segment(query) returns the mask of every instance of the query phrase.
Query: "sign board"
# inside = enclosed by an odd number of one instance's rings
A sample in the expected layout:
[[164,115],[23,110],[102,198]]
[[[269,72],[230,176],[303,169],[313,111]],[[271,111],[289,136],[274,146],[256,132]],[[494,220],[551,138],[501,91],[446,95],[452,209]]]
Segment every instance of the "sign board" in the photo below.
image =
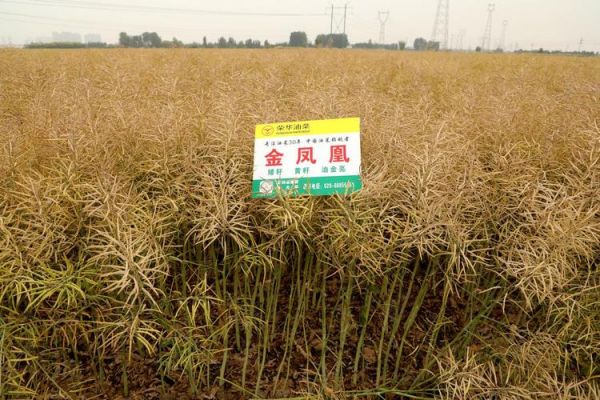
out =
[[311,195],[315,196],[339,194],[346,194],[359,190],[362,186],[360,174],[361,153],[360,148],[360,118],[345,118],[341,119],[287,122],[256,125],[255,132],[254,165],[252,188],[252,198],[266,198],[275,197],[280,193],[284,195]]

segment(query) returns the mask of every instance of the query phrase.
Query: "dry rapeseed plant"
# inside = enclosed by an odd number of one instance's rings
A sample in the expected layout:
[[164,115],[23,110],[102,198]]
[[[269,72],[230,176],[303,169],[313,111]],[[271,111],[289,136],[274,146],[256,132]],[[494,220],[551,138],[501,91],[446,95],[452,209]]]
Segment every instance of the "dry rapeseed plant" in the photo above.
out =
[[[185,50],[27,51],[1,50],[0,59],[0,398],[41,397],[88,398],[95,395],[219,397],[314,398],[380,397],[393,398],[599,398],[600,298],[600,109],[598,105],[600,63],[593,58],[351,51],[239,51]],[[260,122],[327,118],[361,116],[364,190],[347,197],[250,200],[253,127]]]

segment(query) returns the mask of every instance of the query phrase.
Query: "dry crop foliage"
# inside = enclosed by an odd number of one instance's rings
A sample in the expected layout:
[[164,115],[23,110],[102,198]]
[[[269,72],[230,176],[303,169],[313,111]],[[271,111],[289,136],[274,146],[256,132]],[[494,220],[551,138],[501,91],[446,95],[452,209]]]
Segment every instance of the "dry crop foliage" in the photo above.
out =
[[[133,398],[183,397],[222,398],[229,396],[339,398],[362,396],[375,397],[515,399],[599,398],[600,326],[600,60],[568,57],[307,50],[148,50],[40,51],[0,50],[0,397],[51,397],[74,398],[129,396]],[[364,190],[349,197],[250,200],[254,123],[358,116],[362,118]]]

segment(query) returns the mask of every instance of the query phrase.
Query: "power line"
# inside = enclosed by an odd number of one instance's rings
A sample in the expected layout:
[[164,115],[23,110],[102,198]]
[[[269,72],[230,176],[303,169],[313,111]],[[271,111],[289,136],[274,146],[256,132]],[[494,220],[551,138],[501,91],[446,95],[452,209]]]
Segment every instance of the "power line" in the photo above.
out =
[[326,16],[326,13],[276,13],[254,12],[232,11],[185,8],[165,7],[112,4],[86,1],[50,0],[3,0],[4,3],[9,3],[27,5],[33,5],[46,7],[50,7],[103,10],[114,11],[156,12],[161,13],[172,13],[191,14],[212,15],[241,16],[272,17],[319,17]]
[[334,11],[334,6],[332,3],[331,7],[331,11],[330,28],[330,35],[334,34],[333,33],[333,29]]
[[492,23],[493,13],[495,10],[495,3],[488,3],[488,14],[484,33],[482,42],[482,46],[481,50],[483,51],[487,50],[491,50],[491,43]]
[[502,31],[501,38],[499,46],[500,49],[505,50],[506,34],[507,34],[508,20],[504,20],[502,26]]
[[432,42],[440,42],[440,49],[448,49],[449,18],[449,0],[438,0],[438,3],[433,28],[431,39]]
[[[332,3],[330,11],[330,34],[339,33],[346,33],[347,20],[348,2],[343,6],[336,6]],[[336,10],[344,10],[341,16],[337,16]]]
[[195,27],[169,26],[157,26],[153,24],[148,24],[144,25],[140,24],[132,24],[128,22],[111,24],[102,22],[81,20],[75,21],[67,19],[48,17],[28,14],[4,12],[0,10],[0,15],[5,15],[11,17],[29,18],[32,19],[45,21],[46,22],[26,20],[13,18],[0,17],[4,21],[16,22],[28,24],[34,23],[39,25],[58,26],[67,26],[80,29],[92,29],[92,27],[108,28],[113,29],[125,29],[130,28],[154,30],[158,29],[173,32],[178,31],[183,31],[191,33],[198,33],[202,28],[198,26]]
[[388,20],[389,16],[389,11],[378,11],[378,19],[380,24],[379,41],[380,44],[385,44],[385,25]]
[[345,4],[344,7],[344,15],[343,19],[344,19],[343,29],[343,33],[346,34],[346,26],[347,10],[347,4]]

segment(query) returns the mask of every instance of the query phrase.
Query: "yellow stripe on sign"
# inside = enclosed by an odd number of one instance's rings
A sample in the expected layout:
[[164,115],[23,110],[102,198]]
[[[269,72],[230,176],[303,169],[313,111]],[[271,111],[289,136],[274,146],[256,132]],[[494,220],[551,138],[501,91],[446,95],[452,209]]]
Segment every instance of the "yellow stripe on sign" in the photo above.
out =
[[318,135],[319,134],[345,133],[360,133],[360,118],[349,118],[322,120],[300,121],[282,122],[267,124],[260,124],[256,126],[255,133],[255,138],[279,138],[289,136]]

